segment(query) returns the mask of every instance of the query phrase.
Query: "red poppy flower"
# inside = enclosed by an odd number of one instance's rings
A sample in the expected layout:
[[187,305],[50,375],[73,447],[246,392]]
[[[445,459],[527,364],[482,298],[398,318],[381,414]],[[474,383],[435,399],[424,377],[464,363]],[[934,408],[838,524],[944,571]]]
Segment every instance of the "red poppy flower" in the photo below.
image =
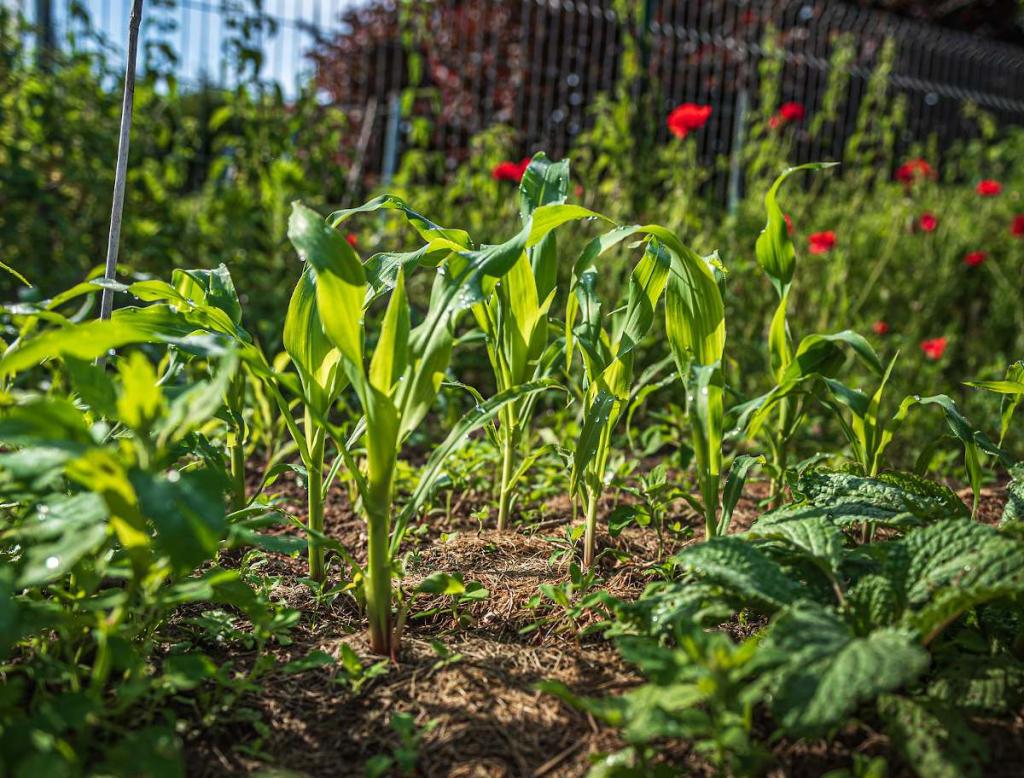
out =
[[574,188],[574,193],[577,198],[582,198],[584,194],[584,189],[582,185],[576,184]]
[[812,254],[823,254],[828,252],[835,246],[836,238],[834,231],[825,231],[812,234],[808,237],[809,243],[809,252]]
[[925,232],[933,232],[937,228],[938,220],[934,214],[930,212],[925,212],[918,218],[918,224],[921,230]]
[[977,194],[984,197],[998,196],[1002,190],[1002,184],[996,180],[986,179],[979,182],[976,187]]
[[775,115],[773,115],[769,121],[769,125],[774,129],[785,123],[798,122],[805,118],[805,109],[802,103],[796,102],[788,102],[781,105]]
[[784,218],[786,225],[787,231],[787,235],[791,236],[793,232],[793,224],[791,218],[789,214],[784,214]]
[[712,107],[707,105],[701,105],[693,103],[685,103],[678,106],[669,113],[667,120],[667,126],[671,133],[682,140],[689,132],[700,128],[707,122],[712,113]]
[[530,164],[530,157],[524,157],[518,162],[514,162],[507,160],[498,163],[491,171],[491,177],[496,181],[510,181],[516,185],[523,180],[523,175]]
[[908,184],[914,183],[919,178],[935,178],[935,172],[929,163],[923,158],[915,158],[907,161],[896,170],[895,176],[896,180]]
[[356,233],[348,233],[346,236],[346,240],[352,248],[357,248],[358,239]]
[[1011,224],[1011,234],[1016,237],[1024,237],[1024,214],[1018,214],[1013,217]]
[[942,357],[946,348],[948,341],[946,337],[939,337],[925,340],[920,343],[920,348],[927,358],[933,360],[937,360]]
[[978,267],[986,261],[987,257],[987,253],[985,251],[977,250],[966,253],[964,257],[964,263],[970,267]]
[[890,325],[883,320],[878,320],[872,326],[872,330],[876,335],[883,336],[890,332]]

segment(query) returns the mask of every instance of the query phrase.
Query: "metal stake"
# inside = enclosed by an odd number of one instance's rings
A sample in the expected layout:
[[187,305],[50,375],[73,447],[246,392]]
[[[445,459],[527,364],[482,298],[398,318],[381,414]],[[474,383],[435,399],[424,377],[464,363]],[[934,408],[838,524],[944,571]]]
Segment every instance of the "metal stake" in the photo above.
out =
[[[129,26],[129,36],[126,71],[115,175],[112,210],[107,248],[104,278],[110,283],[115,279],[124,200],[125,184],[133,106],[138,39],[143,9],[143,0],[133,0]],[[111,317],[113,301],[113,289],[108,285],[103,288],[101,297],[100,318],[105,321]]]

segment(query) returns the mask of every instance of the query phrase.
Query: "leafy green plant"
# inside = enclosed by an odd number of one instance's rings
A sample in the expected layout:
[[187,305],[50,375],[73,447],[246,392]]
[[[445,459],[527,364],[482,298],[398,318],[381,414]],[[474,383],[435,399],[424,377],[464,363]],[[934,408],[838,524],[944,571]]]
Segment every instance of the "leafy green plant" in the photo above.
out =
[[[552,370],[558,355],[557,345],[548,346],[549,334],[548,314],[557,290],[558,255],[555,234],[550,233],[523,254],[501,279],[492,279],[484,290],[486,299],[472,308],[486,341],[488,355],[499,393],[513,390],[529,382],[544,378]],[[517,483],[540,452],[533,453],[518,463],[518,451],[528,439],[529,421],[537,395],[532,394],[503,406],[495,433],[502,460],[498,488],[498,508],[497,527],[500,532],[507,528]],[[526,222],[539,206],[566,203],[569,184],[569,161],[554,163],[540,152],[532,160],[523,175],[519,190],[521,218]]]
[[632,272],[625,309],[617,318],[610,332],[603,327],[600,301],[596,289],[597,276],[596,261],[599,256],[630,236],[646,231],[660,238],[660,228],[620,228],[593,240],[575,265],[567,304],[565,328],[567,367],[571,366],[575,348],[580,350],[585,375],[583,423],[573,456],[570,490],[572,494],[582,494],[587,502],[583,558],[584,569],[593,565],[598,502],[604,489],[612,432],[629,397],[633,373],[633,352],[653,323],[655,309],[668,281],[670,257],[658,239],[650,238],[645,241],[644,253]]
[[[173,728],[173,715],[153,716],[172,696],[209,683],[228,691],[230,684],[204,652],[168,651],[157,631],[172,612],[184,603],[229,605],[251,622],[249,640],[259,647],[286,630],[290,617],[274,608],[245,582],[239,570],[227,570],[214,562],[238,516],[227,512],[224,495],[232,489],[222,458],[206,437],[241,366],[236,350],[179,340],[180,351],[156,348],[157,365],[138,347],[115,358],[110,372],[93,365],[89,356],[114,341],[145,339],[129,322],[147,309],[102,323],[69,324],[57,313],[47,317],[26,316],[23,327],[32,330],[0,359],[0,374],[19,381],[44,358],[59,390],[6,393],[0,416],[0,482],[5,514],[0,536],[0,585],[5,591],[1,617],[7,693],[0,705],[0,764],[13,771],[69,772],[102,763],[107,771],[173,772],[180,760],[180,744]],[[41,696],[32,691],[44,680],[50,692]],[[267,669],[257,664],[249,677],[254,678]],[[110,734],[116,731],[121,745],[114,747]],[[107,333],[106,343],[89,339]],[[64,326],[44,327],[46,319]],[[234,686],[248,683],[240,674]]]
[[[320,329],[310,325],[307,333],[320,353],[329,347],[337,351],[336,362],[327,375],[342,373],[350,384],[365,420],[366,473],[351,459],[345,442],[335,443],[356,483],[368,531],[364,594],[371,646],[376,653],[392,654],[395,649],[392,627],[392,560],[409,520],[431,491],[445,459],[472,430],[492,420],[505,404],[550,387],[554,381],[544,380],[515,386],[470,411],[433,453],[409,502],[392,526],[394,471],[405,439],[424,420],[441,387],[455,341],[454,324],[460,312],[482,301],[485,278],[503,278],[527,251],[561,223],[589,215],[584,208],[553,204],[536,209],[521,231],[505,243],[472,250],[465,232],[437,227],[397,199],[385,196],[351,211],[334,213],[328,222],[304,206],[295,205],[289,229],[290,238],[307,265],[299,285],[305,285]],[[332,226],[353,215],[383,208],[399,209],[429,242],[421,250],[402,256],[377,255],[365,268],[346,239]],[[426,317],[414,328],[404,277],[420,262],[438,267]],[[363,301],[379,292],[391,294],[367,367]]]

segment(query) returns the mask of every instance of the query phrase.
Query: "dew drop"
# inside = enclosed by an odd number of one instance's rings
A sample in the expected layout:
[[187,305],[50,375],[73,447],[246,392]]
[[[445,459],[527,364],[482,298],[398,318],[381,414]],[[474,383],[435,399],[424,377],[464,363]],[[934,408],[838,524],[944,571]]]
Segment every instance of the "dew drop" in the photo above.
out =
[[167,474],[167,481],[171,483],[175,483],[179,482],[181,477],[179,472],[176,470],[170,470]]
[[57,569],[60,563],[59,557],[55,556],[49,556],[45,561],[45,565],[48,570],[53,570]]

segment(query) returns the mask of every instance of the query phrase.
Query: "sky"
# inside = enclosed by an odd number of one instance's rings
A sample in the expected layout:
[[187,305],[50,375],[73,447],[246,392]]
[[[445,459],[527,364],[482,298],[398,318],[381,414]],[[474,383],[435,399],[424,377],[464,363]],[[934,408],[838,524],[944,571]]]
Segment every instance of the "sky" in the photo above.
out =
[[[142,41],[167,41],[178,54],[178,78],[190,81],[198,80],[204,75],[215,80],[230,78],[222,52],[224,38],[230,34],[221,11],[224,4],[237,8],[252,8],[252,0],[169,0],[146,0],[143,14]],[[266,79],[276,79],[287,88],[310,69],[304,55],[314,39],[307,27],[314,24],[321,29],[337,28],[339,13],[366,0],[263,0],[265,13],[279,21],[276,34],[264,38],[265,62],[260,76]],[[78,0],[88,12],[95,28],[102,32],[122,53],[127,40],[129,18],[132,0]],[[52,0],[59,30],[64,29],[71,0]],[[20,6],[31,18],[35,0],[0,0],[7,5]]]

